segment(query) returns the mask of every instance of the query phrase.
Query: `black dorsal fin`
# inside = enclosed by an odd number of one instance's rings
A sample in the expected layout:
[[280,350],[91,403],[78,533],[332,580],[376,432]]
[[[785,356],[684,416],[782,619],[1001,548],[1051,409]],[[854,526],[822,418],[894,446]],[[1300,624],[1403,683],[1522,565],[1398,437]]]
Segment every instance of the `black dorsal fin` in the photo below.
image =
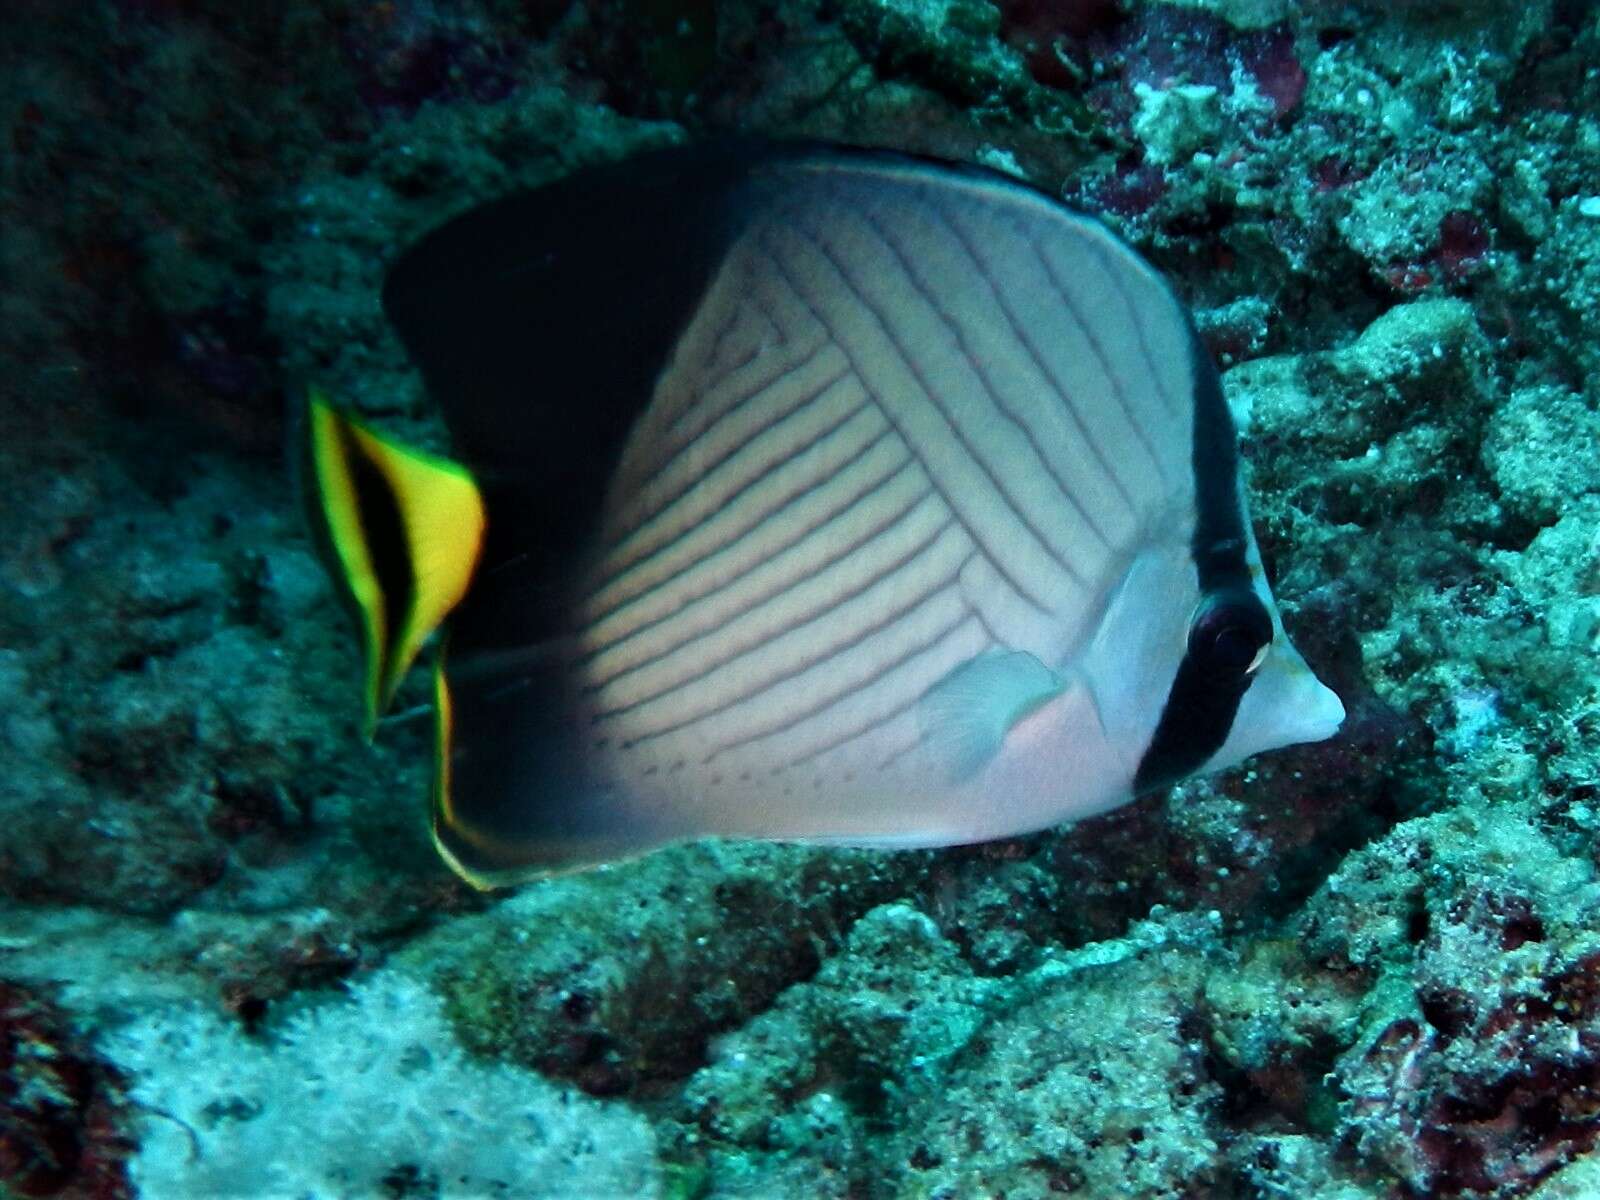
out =
[[[383,305],[444,412],[458,453],[476,473],[490,506],[491,526],[484,566],[546,554],[565,569],[596,514],[629,428],[649,399],[654,382],[738,225],[739,191],[753,168],[783,152],[762,143],[731,143],[654,152],[484,205],[442,226],[401,257],[387,278]],[[502,514],[518,514],[510,528]]]

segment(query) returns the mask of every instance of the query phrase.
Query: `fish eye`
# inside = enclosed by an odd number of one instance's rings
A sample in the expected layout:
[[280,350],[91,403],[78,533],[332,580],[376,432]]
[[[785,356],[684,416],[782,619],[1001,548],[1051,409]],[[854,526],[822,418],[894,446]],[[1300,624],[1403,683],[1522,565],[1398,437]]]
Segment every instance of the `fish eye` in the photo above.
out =
[[1268,654],[1273,636],[1272,623],[1264,605],[1254,592],[1241,592],[1212,596],[1202,603],[1191,621],[1188,640],[1188,652],[1191,658],[1210,675],[1228,678],[1246,678],[1259,669]]

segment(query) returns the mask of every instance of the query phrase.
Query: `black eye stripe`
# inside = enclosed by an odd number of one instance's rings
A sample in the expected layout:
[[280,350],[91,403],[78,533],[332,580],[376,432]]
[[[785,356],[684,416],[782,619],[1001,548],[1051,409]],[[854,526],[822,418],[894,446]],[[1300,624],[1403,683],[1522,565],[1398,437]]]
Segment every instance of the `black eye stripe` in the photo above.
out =
[[1272,638],[1271,616],[1252,587],[1248,556],[1249,539],[1238,491],[1238,455],[1235,432],[1214,363],[1193,334],[1190,349],[1194,371],[1192,468],[1195,484],[1196,524],[1190,548],[1203,601],[1190,625],[1187,648],[1168,693],[1152,739],[1140,761],[1132,787],[1136,794],[1176,782],[1204,766],[1226,742],[1243,696],[1255,677],[1248,665]]

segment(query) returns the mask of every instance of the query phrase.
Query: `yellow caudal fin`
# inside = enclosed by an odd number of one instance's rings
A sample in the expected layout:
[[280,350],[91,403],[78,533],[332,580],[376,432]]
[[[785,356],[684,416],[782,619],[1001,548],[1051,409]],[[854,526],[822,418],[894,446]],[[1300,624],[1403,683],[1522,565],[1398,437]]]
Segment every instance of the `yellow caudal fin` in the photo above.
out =
[[305,474],[313,523],[330,572],[355,614],[362,636],[365,664],[364,699],[368,737],[427,638],[465,594],[482,548],[486,519],[482,497],[468,470],[453,461],[397,443],[334,408],[318,390],[309,394],[305,428]]

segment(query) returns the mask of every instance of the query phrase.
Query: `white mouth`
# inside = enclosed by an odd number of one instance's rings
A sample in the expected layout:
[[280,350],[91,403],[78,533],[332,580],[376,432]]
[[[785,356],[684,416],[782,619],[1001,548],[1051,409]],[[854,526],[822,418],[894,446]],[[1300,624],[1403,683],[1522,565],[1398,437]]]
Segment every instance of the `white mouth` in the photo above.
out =
[[1332,737],[1339,731],[1347,715],[1345,707],[1337,695],[1324,685],[1318,684],[1320,693],[1308,712],[1306,741],[1321,741]]

